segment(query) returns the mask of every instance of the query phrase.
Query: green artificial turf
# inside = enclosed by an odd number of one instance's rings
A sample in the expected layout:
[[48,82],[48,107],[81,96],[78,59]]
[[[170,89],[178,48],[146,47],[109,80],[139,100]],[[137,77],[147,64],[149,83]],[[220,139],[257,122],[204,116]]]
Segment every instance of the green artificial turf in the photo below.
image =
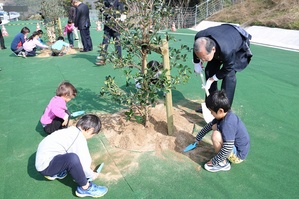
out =
[[[220,198],[298,198],[299,172],[297,168],[299,151],[296,144],[299,139],[297,117],[299,84],[296,77],[299,72],[299,53],[252,45],[253,59],[247,69],[236,75],[238,80],[233,109],[245,123],[251,138],[251,148],[247,160],[239,165],[232,165],[232,169],[227,172],[210,173],[201,168],[203,163],[193,161],[183,154],[167,150],[158,155],[153,152],[140,153],[137,167],[125,170],[116,169],[120,178],[116,181],[106,179],[97,179],[95,183],[108,186],[109,192],[103,198],[146,199]],[[113,113],[121,109],[119,105],[108,99],[98,96],[106,75],[115,76],[118,83],[125,85],[122,71],[114,69],[111,64],[99,67],[93,64],[98,53],[96,47],[101,41],[103,32],[97,32],[94,25],[90,32],[95,49],[91,52],[59,57],[39,58],[35,57],[24,59],[13,55],[9,48],[14,35],[18,33],[24,25],[28,26],[31,30],[35,30],[36,22],[22,22],[18,21],[6,26],[9,36],[4,38],[8,49],[0,51],[0,104],[1,108],[0,117],[1,135],[0,144],[0,173],[1,177],[0,192],[1,199],[77,198],[74,194],[76,185],[70,177],[59,181],[47,181],[34,168],[35,152],[38,144],[45,136],[38,121],[48,102],[54,96],[56,88],[61,81],[68,80],[75,85],[79,92],[77,97],[68,104],[70,111],[84,110],[88,112],[98,112]],[[134,160],[130,159],[133,151],[124,151],[110,146],[104,135],[99,135],[96,139],[90,140],[90,144],[92,156],[97,156],[98,165],[105,159],[105,166],[102,171],[102,175],[108,175],[108,168],[113,165],[117,168],[123,168],[126,164],[130,165]],[[200,87],[200,78],[193,75],[187,84],[178,86],[173,92],[174,106],[181,104],[190,104],[190,109],[200,105],[193,102],[202,99],[204,94]],[[185,44],[192,47],[195,32],[188,30],[180,30],[174,34],[178,41],[171,46]],[[193,71],[192,53],[189,53],[190,66]],[[161,60],[161,56],[153,55],[154,59]],[[119,153],[125,154],[121,159]]]

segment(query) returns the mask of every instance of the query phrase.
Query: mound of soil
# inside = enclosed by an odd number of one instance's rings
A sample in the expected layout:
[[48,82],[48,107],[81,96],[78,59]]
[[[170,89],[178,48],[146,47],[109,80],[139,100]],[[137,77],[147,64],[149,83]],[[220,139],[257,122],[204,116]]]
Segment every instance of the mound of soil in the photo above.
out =
[[[49,49],[44,49],[40,51],[40,53],[35,57],[43,58],[47,57],[51,57],[52,51]],[[66,55],[75,54],[79,52],[75,49],[69,48],[66,54]]]
[[148,127],[146,127],[134,121],[127,121],[125,115],[125,111],[120,112],[113,114],[96,114],[101,118],[102,124],[102,130],[101,130],[108,142],[107,144],[97,136],[97,138],[104,146],[107,152],[96,153],[92,153],[93,165],[91,166],[95,169],[98,163],[105,162],[105,165],[100,175],[100,178],[110,183],[117,181],[126,174],[137,170],[139,165],[138,159],[142,154],[149,153],[152,155],[161,157],[163,160],[163,151],[169,151],[174,154],[175,159],[172,161],[182,161],[182,155],[186,156],[196,163],[196,170],[200,170],[202,164],[210,160],[215,155],[213,147],[210,140],[210,136],[206,136],[200,143],[198,147],[193,150],[186,153],[183,153],[184,148],[195,141],[195,137],[197,133],[202,127],[197,124],[203,123],[203,119],[201,115],[195,113],[193,109],[191,110],[185,107],[173,107],[174,131],[173,135],[168,135],[167,128],[166,108],[163,103],[151,108],[150,111]]

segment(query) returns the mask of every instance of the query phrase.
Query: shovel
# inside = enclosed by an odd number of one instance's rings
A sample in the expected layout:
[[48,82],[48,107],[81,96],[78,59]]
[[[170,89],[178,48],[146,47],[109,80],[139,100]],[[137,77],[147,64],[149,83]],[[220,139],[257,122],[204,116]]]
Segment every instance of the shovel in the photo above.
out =
[[76,111],[78,112],[73,112],[71,115],[71,117],[77,117],[82,115],[85,114],[85,111]]
[[104,165],[104,163],[101,163],[101,164],[96,171],[98,173],[100,173]]
[[198,142],[194,142],[194,143],[189,145],[185,148],[183,152],[187,152],[194,149],[195,147],[196,149],[197,143]]
[[[100,173],[104,165],[104,163],[101,163],[97,170],[95,171],[98,173]],[[89,177],[88,181],[92,181],[91,177],[90,179]]]
[[[202,112],[204,119],[206,122],[207,123],[211,122],[214,118],[212,114],[211,115],[211,111],[206,107],[206,105],[205,102],[201,103],[202,111]],[[203,86],[205,86],[206,82],[205,83],[204,77],[201,71],[200,74],[200,75]],[[208,89],[205,88],[205,92],[207,96],[209,96],[209,92]]]

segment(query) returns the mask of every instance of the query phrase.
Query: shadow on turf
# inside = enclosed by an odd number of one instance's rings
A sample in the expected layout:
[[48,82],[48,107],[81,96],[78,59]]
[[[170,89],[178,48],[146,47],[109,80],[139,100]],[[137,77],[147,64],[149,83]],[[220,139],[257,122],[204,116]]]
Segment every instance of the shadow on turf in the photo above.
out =
[[[50,184],[52,182],[48,180],[36,170],[35,166],[35,162],[36,152],[30,156],[28,160],[27,171],[28,175],[32,178],[38,181],[49,181]],[[76,187],[77,189],[77,184],[75,183],[70,175],[67,176],[67,177],[61,180],[58,180],[58,181],[67,186],[73,189],[72,190],[73,195],[75,195]]]
[[72,58],[79,59],[85,59],[89,61],[94,64],[96,60],[96,56],[95,55],[91,55],[87,54],[89,52],[79,52],[76,54],[74,54],[73,53]]
[[40,133],[41,136],[46,137],[48,135],[44,130],[42,124],[41,125],[40,121],[38,121],[35,129],[36,132]]
[[72,112],[83,110],[87,112],[92,111],[96,111],[109,113],[113,113],[118,111],[122,107],[108,97],[102,96],[101,95],[94,92],[89,89],[83,88],[77,88],[78,94],[73,100],[69,102],[68,107],[69,111]]

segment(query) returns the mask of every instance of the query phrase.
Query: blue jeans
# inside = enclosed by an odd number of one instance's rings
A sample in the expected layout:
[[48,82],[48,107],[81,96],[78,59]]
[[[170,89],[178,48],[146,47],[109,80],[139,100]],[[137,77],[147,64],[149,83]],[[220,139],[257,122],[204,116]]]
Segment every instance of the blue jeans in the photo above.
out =
[[111,36],[115,41],[115,49],[118,54],[118,58],[121,59],[122,57],[122,51],[120,41],[120,33],[109,28],[110,27],[104,26],[104,37],[102,42],[102,46],[103,48],[100,54],[100,55],[104,61],[106,58],[108,46],[110,42]]
[[73,32],[67,32],[67,37],[70,45],[73,45],[74,43],[73,36]]

